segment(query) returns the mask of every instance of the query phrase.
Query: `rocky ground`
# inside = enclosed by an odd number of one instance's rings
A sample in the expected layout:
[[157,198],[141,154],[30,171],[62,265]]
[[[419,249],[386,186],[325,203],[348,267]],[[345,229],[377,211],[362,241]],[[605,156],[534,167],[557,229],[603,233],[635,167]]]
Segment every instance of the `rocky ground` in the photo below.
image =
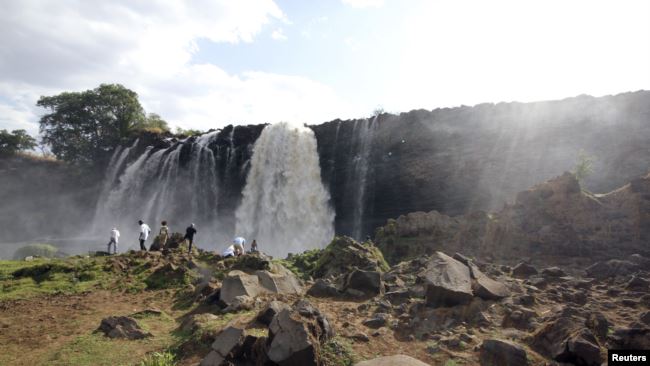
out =
[[[577,261],[550,268],[531,260],[512,266],[470,258],[458,253],[436,252],[389,267],[372,242],[360,243],[345,237],[335,239],[327,248],[275,261],[261,254],[225,259],[210,253],[196,252],[190,257],[179,249],[145,253],[136,252],[110,257],[77,258],[23,262],[1,262],[0,341],[3,346],[0,365],[134,365],[146,360],[156,365],[380,365],[384,364],[443,365],[603,365],[607,348],[650,348],[650,260],[641,254],[589,264]],[[382,359],[400,354],[409,358]]]

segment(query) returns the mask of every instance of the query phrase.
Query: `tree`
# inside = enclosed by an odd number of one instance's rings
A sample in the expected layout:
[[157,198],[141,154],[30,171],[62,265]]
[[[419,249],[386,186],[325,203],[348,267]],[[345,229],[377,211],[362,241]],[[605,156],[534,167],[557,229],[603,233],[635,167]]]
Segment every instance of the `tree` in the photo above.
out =
[[170,130],[167,122],[161,118],[162,117],[155,113],[149,113],[142,121],[134,126],[134,129],[143,130],[161,133],[162,132],[169,132]]
[[97,88],[80,92],[66,92],[53,96],[43,96],[37,101],[37,106],[49,109],[50,113],[43,115],[40,120],[40,131],[42,135],[42,142],[50,146],[53,154],[62,160],[81,165],[91,165],[99,160],[109,151],[120,143],[138,125],[146,118],[144,110],[140,104],[136,93],[118,84],[102,84]]
[[593,172],[593,158],[587,155],[584,150],[580,150],[577,162],[573,172],[575,175],[577,180],[582,184],[583,180]]
[[31,150],[37,146],[35,139],[29,135],[27,133],[24,129],[13,130],[11,133],[4,129],[0,131],[0,156],[9,156],[25,150]]

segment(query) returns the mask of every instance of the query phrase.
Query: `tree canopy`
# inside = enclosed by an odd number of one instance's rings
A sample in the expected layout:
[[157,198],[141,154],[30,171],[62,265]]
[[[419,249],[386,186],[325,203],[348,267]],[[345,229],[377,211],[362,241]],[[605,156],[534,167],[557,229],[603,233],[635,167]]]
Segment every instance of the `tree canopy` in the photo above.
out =
[[21,151],[30,150],[37,146],[35,139],[28,134],[24,129],[20,129],[9,132],[5,129],[0,130],[0,156],[5,156],[14,155]]
[[147,123],[147,116],[139,102],[137,93],[117,84],[103,84],[96,88],[80,92],[65,92],[52,96],[42,96],[36,104],[51,111],[40,118],[40,131],[42,135],[42,142],[50,146],[52,153],[60,159],[79,165],[91,165],[96,162],[108,151],[116,146],[135,129]]

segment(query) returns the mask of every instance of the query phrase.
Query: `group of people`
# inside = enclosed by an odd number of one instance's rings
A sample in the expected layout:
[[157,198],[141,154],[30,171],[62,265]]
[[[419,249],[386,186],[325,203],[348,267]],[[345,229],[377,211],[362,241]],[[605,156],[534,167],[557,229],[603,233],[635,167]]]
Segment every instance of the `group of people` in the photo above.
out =
[[[226,250],[221,254],[225,257],[230,257],[239,256],[246,253],[245,249],[246,239],[242,237],[235,237],[232,244],[226,248]],[[142,219],[137,222],[140,226],[139,238],[140,250],[147,251],[145,243],[151,233],[151,229]],[[188,242],[188,250],[191,254],[193,244],[194,236],[197,232],[195,224],[191,223],[186,229],[186,230],[183,240]],[[116,254],[120,235],[118,228],[113,228],[110,235],[110,239],[108,243],[108,253],[111,254],[111,246],[113,249],[113,254]],[[170,236],[169,229],[167,225],[167,221],[162,221],[158,236],[160,245],[160,246],[164,248]],[[252,240],[250,252],[258,252],[258,248],[256,240]]]

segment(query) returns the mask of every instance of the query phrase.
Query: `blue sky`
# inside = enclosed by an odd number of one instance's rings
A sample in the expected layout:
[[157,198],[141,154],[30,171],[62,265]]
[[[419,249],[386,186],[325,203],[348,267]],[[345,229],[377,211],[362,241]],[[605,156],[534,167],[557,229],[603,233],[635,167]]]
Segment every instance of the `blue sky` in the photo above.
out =
[[324,0],[320,1],[224,0],[154,0],[143,2],[120,0],[108,2],[72,0],[25,0],[0,2],[0,128],[24,128],[36,135],[38,117],[44,112],[34,106],[39,96],[93,88],[102,83],[120,83],[136,91],[147,111],[159,113],[175,127],[209,129],[231,123],[259,123],[283,121],[314,124],[337,118],[368,117],[377,106],[392,112],[493,102],[558,99],[582,94],[603,95],[650,88],[650,1],[576,0],[571,1],[471,0]]

